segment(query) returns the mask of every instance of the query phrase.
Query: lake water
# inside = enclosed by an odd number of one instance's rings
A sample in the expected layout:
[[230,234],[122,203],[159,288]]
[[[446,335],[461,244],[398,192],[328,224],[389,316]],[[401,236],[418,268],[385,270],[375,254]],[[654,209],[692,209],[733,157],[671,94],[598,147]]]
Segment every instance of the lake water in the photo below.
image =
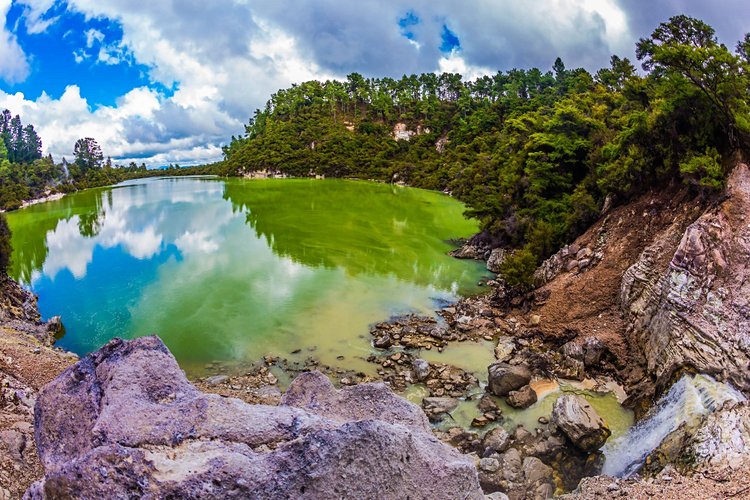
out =
[[374,366],[364,361],[371,351],[368,325],[405,312],[431,313],[439,303],[479,291],[476,281],[487,274],[481,264],[447,257],[451,239],[468,237],[477,231],[477,222],[463,218],[463,204],[439,193],[366,182],[330,180],[253,180],[202,178],[161,178],[124,183],[113,188],[90,190],[7,214],[13,234],[12,276],[36,292],[43,317],[61,315],[67,331],[57,345],[80,354],[91,352],[116,336],[128,338],[155,333],[161,336],[187,372],[199,373],[205,364],[215,361],[254,361],[269,353],[292,360],[313,355],[326,364],[370,372]]

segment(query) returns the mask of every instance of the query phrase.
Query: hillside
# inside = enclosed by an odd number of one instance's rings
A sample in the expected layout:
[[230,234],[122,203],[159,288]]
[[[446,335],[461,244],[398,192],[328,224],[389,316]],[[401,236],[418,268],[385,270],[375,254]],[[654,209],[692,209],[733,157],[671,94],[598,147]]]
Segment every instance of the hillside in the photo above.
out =
[[603,207],[625,203],[649,189],[674,181],[689,186],[693,193],[709,194],[723,188],[730,156],[750,143],[747,97],[750,41],[741,41],[735,54],[718,41],[712,28],[698,20],[677,15],[637,44],[637,54],[647,74],[642,77],[630,61],[613,55],[610,66],[591,74],[582,69],[568,70],[559,58],[552,71],[514,70],[465,82],[459,74],[428,74],[404,76],[400,79],[368,79],[353,73],[344,81],[306,82],[278,92],[249,121],[244,134],[225,147],[224,174],[245,175],[259,170],[297,176],[315,175],[368,178],[448,191],[468,204],[468,214],[479,218],[493,245],[520,249],[506,262],[503,275],[511,284],[529,287],[532,272],[541,261],[583,232],[597,217]]

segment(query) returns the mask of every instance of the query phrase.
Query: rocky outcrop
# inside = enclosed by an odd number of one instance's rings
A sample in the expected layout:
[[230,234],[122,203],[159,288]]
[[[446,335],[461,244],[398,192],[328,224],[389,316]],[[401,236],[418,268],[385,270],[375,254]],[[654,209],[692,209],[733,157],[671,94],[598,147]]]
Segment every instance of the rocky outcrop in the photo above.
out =
[[27,498],[75,497],[80,498],[168,497],[205,498],[482,498],[473,462],[431,436],[427,419],[418,407],[395,396],[382,384],[365,384],[337,391],[323,374],[309,373],[296,379],[278,407],[247,404],[239,400],[201,393],[190,384],[163,343],[154,336],[130,341],[114,340],[61,374],[41,391],[35,409],[35,438],[46,476],[27,491]]
[[583,397],[567,394],[558,398],[553,409],[551,420],[570,440],[574,445],[586,452],[594,452],[603,446],[611,433],[605,422]]
[[42,322],[37,306],[37,299],[34,294],[26,290],[16,282],[6,276],[0,275],[0,325],[18,331],[31,335],[44,344],[49,346],[53,343],[55,335],[61,334],[64,330],[59,317],[52,318],[49,323]]
[[486,266],[488,270],[495,273],[500,273],[501,267],[508,255],[507,249],[502,248],[494,248],[491,252],[487,260]]
[[526,366],[520,365],[512,365],[501,362],[492,363],[488,368],[488,381],[487,390],[491,393],[497,396],[506,396],[511,392],[519,389],[529,383],[531,379],[531,372]]
[[700,427],[692,436],[686,450],[681,455],[688,456],[694,462],[694,466],[701,468],[723,466],[735,468],[750,462],[748,451],[750,447],[750,402],[739,403],[730,402],[725,404],[723,408],[708,415]]
[[[678,225],[668,228],[643,252],[637,262],[627,270],[622,280],[620,299],[631,325],[631,337],[645,355],[647,371],[655,377],[658,390],[668,386],[674,373],[683,368],[713,375],[721,380],[730,382],[745,392],[750,391],[750,372],[746,369],[750,361],[750,220],[750,171],[745,163],[739,163],[731,172],[723,201],[707,211],[682,234]],[[666,267],[662,264],[665,254],[673,248],[671,241],[682,236]]]

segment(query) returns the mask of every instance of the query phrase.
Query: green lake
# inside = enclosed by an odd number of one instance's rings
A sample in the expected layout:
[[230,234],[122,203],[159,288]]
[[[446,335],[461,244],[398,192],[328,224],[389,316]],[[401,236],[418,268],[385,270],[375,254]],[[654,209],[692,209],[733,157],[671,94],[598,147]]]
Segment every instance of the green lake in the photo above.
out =
[[90,190],[7,214],[13,234],[11,275],[37,294],[43,317],[61,315],[67,332],[57,345],[80,354],[90,353],[114,337],[130,338],[155,333],[163,339],[187,372],[197,374],[210,362],[253,362],[270,353],[295,361],[311,355],[326,364],[370,372],[374,366],[364,361],[371,351],[369,324],[407,312],[430,313],[442,304],[479,291],[477,281],[488,274],[480,263],[453,259],[447,255],[452,240],[476,233],[478,223],[463,218],[464,205],[441,193],[366,182],[331,180],[253,180],[205,178],[163,178],[135,181],[104,189]]

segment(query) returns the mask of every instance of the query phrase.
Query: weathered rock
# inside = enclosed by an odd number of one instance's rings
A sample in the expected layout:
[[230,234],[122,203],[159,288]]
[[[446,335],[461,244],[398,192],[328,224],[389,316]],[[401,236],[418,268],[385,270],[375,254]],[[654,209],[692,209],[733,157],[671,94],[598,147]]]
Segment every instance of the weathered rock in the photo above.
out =
[[527,493],[527,498],[542,499],[551,498],[554,492],[554,484],[553,469],[545,464],[536,457],[526,457],[523,462],[524,481]]
[[[712,374],[744,391],[750,391],[750,320],[750,269],[747,265],[750,254],[750,170],[745,163],[737,163],[729,177],[723,202],[706,212],[683,232],[679,225],[675,224],[656,237],[654,243],[644,250],[637,261],[623,276],[620,293],[621,304],[633,326],[633,339],[645,353],[648,372],[656,377],[657,387],[666,388],[676,371],[683,367],[689,367],[695,371]],[[675,239],[680,242],[674,251]]]
[[520,389],[515,391],[511,391],[506,399],[507,404],[514,408],[525,409],[537,402],[537,394],[528,384]]
[[422,400],[423,408],[430,421],[439,421],[449,413],[457,408],[459,404],[458,399],[447,397],[427,397]]
[[585,399],[577,395],[566,394],[559,397],[554,406],[551,418],[551,422],[557,426],[571,441],[575,445],[583,451],[590,452],[598,450],[606,441],[611,433],[606,424],[603,420]]
[[238,400],[200,393],[187,380],[174,359],[157,337],[146,337],[131,341],[116,339],[61,374],[41,391],[35,411],[36,437],[39,454],[45,468],[45,477],[26,492],[28,498],[74,497],[79,498],[171,497],[190,498],[338,498],[342,497],[425,498],[482,498],[474,464],[431,436],[427,419],[418,407],[394,395],[384,384],[365,384],[338,390],[320,373],[308,373],[296,378],[279,407],[246,404]]
[[709,466],[728,466],[734,468],[739,464],[748,460],[748,450],[750,446],[750,403],[745,402],[741,403],[728,403],[721,409],[709,415],[692,437],[686,451],[683,455],[692,457],[696,467],[701,468]]
[[463,259],[481,259],[482,256],[478,247],[468,243],[449,253],[450,255],[456,258]]
[[493,394],[500,396],[505,396],[529,383],[531,379],[531,372],[526,366],[520,365],[511,365],[501,362],[492,363],[488,368],[488,381],[487,390]]
[[512,338],[507,336],[503,336],[498,338],[497,344],[494,351],[496,359],[500,362],[507,362],[510,358],[515,348],[515,344]]
[[597,366],[600,362],[607,348],[599,338],[595,337],[588,337],[583,344],[583,350],[584,354],[583,359],[585,366],[590,367]]
[[386,334],[382,336],[377,338],[373,342],[374,347],[381,349],[388,349],[393,345],[393,341],[390,335]]
[[508,481],[519,482],[523,480],[523,471],[522,466],[523,464],[520,452],[516,448],[511,448],[501,455],[502,459],[502,470],[504,478]]
[[413,367],[416,380],[423,381],[429,376],[429,372],[430,368],[429,363],[425,360],[417,358],[412,361],[412,367]]
[[493,453],[503,453],[508,449],[510,442],[510,437],[506,430],[501,427],[495,427],[486,433],[483,438],[482,443],[484,450],[483,456],[488,456]]
[[496,273],[500,272],[501,267],[505,260],[507,256],[507,251],[503,248],[495,248],[491,252],[486,264],[487,269],[492,272]]
[[228,380],[230,378],[226,375],[216,375],[205,378],[205,381],[209,386],[213,386],[218,385]]

